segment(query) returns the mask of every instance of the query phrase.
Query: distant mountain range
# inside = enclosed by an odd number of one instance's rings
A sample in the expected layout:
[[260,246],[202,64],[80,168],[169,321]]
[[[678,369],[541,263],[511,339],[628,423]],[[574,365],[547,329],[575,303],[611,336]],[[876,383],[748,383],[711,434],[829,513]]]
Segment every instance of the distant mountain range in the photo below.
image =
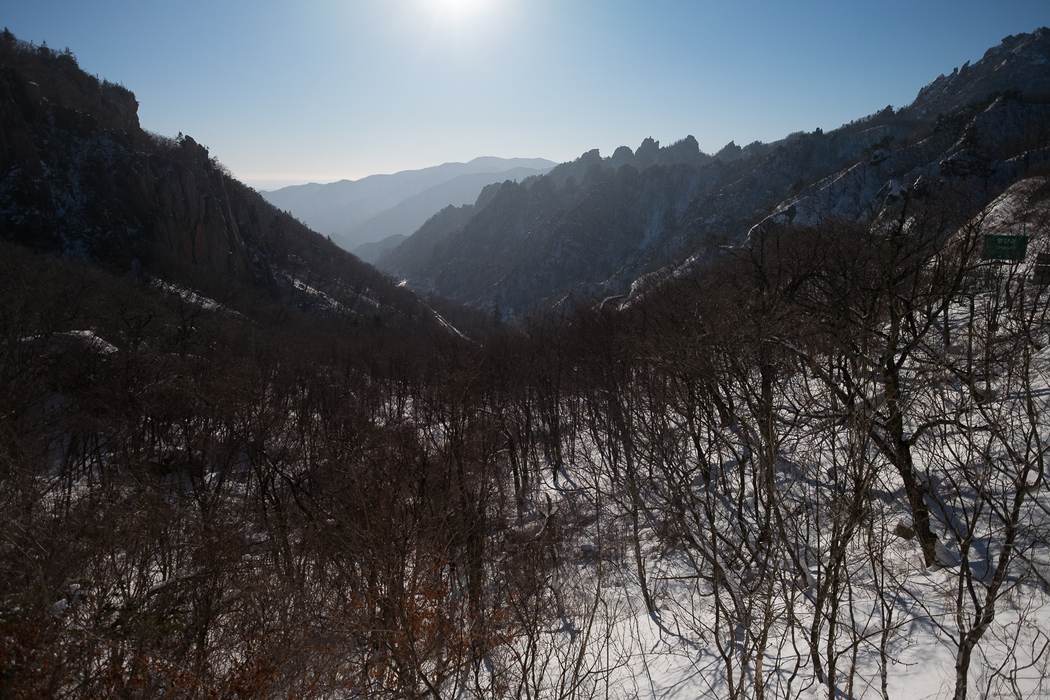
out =
[[730,144],[713,156],[701,153],[692,136],[665,148],[648,138],[636,151],[622,147],[605,159],[595,150],[524,183],[507,183],[457,211],[443,211],[407,239],[377,257],[378,267],[406,280],[408,286],[511,316],[560,304],[631,293],[649,281],[672,275],[694,274],[697,265],[725,245],[743,241],[753,227],[763,222],[810,225],[836,218],[856,222],[876,215],[888,199],[910,193],[934,199],[965,191],[975,212],[1027,172],[1050,160],[1050,30],[1042,27],[1033,33],[1008,36],[974,65],[967,64],[921,89],[914,103],[896,111],[891,106],[829,132],[796,133],[774,143]]
[[773,143],[729,144],[715,154],[704,154],[692,135],[665,147],[648,138],[636,149],[621,147],[605,158],[596,149],[557,167],[547,160],[484,158],[351,181],[290,187],[260,195],[238,182],[192,138],[167,139],[141,130],[132,92],[82,73],[71,54],[25,44],[5,33],[0,78],[0,230],[3,236],[43,250],[90,257],[118,269],[143,269],[173,283],[206,278],[217,288],[231,280],[280,296],[302,307],[357,309],[360,314],[418,315],[420,306],[406,289],[338,247],[354,248],[411,288],[509,317],[551,307],[632,294],[663,278],[693,274],[722,247],[743,241],[756,226],[816,224],[835,219],[856,222],[872,218],[894,197],[966,192],[976,212],[1018,179],[1050,161],[1050,30],[1007,37],[978,61],[935,79],[905,108],[889,107],[828,132],[795,133]]
[[366,177],[359,180],[342,180],[334,183],[291,186],[261,194],[271,203],[290,212],[316,231],[329,236],[344,249],[350,250],[397,235],[408,236],[416,230],[431,216],[446,206],[473,203],[486,185],[509,180],[518,181],[550,171],[557,163],[539,158],[514,158],[480,157],[465,163],[448,163],[428,168]]

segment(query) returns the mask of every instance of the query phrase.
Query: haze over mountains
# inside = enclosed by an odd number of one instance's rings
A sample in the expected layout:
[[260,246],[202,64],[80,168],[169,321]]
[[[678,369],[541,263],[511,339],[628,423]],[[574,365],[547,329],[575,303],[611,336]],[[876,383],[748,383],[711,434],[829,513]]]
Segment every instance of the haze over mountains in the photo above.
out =
[[271,204],[290,211],[316,231],[332,237],[342,248],[353,251],[362,244],[376,242],[395,235],[409,236],[432,215],[447,205],[458,206],[474,202],[484,186],[496,182],[522,179],[547,172],[556,163],[538,158],[514,158],[478,157],[467,163],[449,163],[419,170],[405,171],[387,175],[374,175],[354,181],[344,180],[332,183],[291,186],[262,194]]
[[[1046,28],[1007,38],[978,61],[932,80],[908,107],[884,109],[828,132],[794,133],[774,143],[729,144],[714,155],[702,153],[692,135],[667,146],[648,138],[634,150],[624,145],[604,158],[596,150],[556,167],[541,159],[484,158],[351,181],[290,187],[261,195],[345,248],[353,248],[412,288],[511,317],[552,306],[629,293],[641,280],[662,278],[724,246],[742,241],[752,227],[778,211],[779,220],[813,223],[830,216],[856,221],[877,212],[888,195],[912,189],[921,180],[925,191],[967,187],[978,201],[990,198],[1026,169],[1046,159],[1049,38]],[[20,231],[47,229],[66,250],[102,251],[128,259],[147,260],[144,232],[159,226],[169,250],[217,270],[227,267],[240,277],[276,275],[260,262],[263,249],[241,242],[255,217],[263,222],[274,216],[210,210],[239,188],[190,137],[176,143],[137,132],[134,97],[112,85],[104,89],[102,123],[121,137],[80,135],[81,149],[45,157],[68,137],[46,134],[34,87],[12,86],[9,95],[27,95],[8,119],[19,123],[7,141],[8,176],[0,185],[11,199],[5,235],[20,238]],[[109,184],[101,195],[91,193],[108,181],[85,173],[69,181],[65,169],[108,168],[110,173],[138,170],[133,149],[163,151],[201,167],[199,176],[227,190],[197,201],[188,194],[164,195],[161,206],[150,204],[163,178],[151,184],[121,174],[133,185]],[[46,76],[33,81],[41,86],[78,85],[60,96],[73,101],[92,86],[73,76],[75,61],[57,53]],[[167,210],[184,206],[193,232],[182,232]],[[12,178],[40,172],[42,179],[29,186]],[[126,143],[104,154],[100,144]],[[103,199],[121,203],[104,207],[91,204]],[[92,238],[84,232],[103,230],[108,234]],[[51,199],[69,204],[44,206]]]
[[[969,187],[977,200],[988,199],[1026,169],[1045,160],[1050,37],[1044,28],[1030,34],[1008,37],[973,65],[965,65],[922,88],[913,104],[862,117],[833,131],[792,134],[774,143],[729,144],[713,155],[702,153],[692,135],[667,146],[648,138],[634,150],[624,145],[605,158],[595,150],[556,167],[541,159],[484,158],[351,181],[290,187],[261,195],[345,248],[353,248],[412,288],[511,317],[550,307],[629,293],[640,281],[661,278],[723,246],[742,241],[752,227],[778,211],[781,220],[812,224],[831,216],[856,221],[877,211],[888,194],[907,191],[921,180],[925,191]],[[228,267],[243,279],[251,274],[275,277],[263,264],[245,262],[256,248],[240,242],[252,219],[272,216],[208,210],[239,189],[189,137],[177,143],[136,132],[133,95],[121,93],[120,120],[103,123],[124,130],[124,148],[103,155],[98,144],[48,157],[56,163],[41,171],[33,152],[50,153],[66,136],[44,136],[44,126],[13,132],[6,152],[29,161],[0,183],[18,205],[8,206],[7,236],[42,227],[62,235],[65,249],[109,250],[128,259],[146,260],[143,231],[167,227],[168,248],[189,256],[195,266]],[[110,185],[100,196],[88,194],[106,181],[85,174],[64,183],[63,169],[109,166],[111,172],[139,168],[131,154],[135,148],[165,151],[212,170],[198,174],[227,189],[196,204],[190,195],[166,195],[156,213],[145,214],[159,184]],[[12,87],[8,92],[27,95],[16,119],[31,125],[45,116],[25,87]],[[34,81],[42,86],[61,85],[49,76],[70,74],[76,63],[57,53],[47,76]],[[185,206],[195,233],[180,233],[166,210]],[[17,183],[12,174],[39,172],[50,190]],[[214,242],[220,235],[232,241],[229,254],[220,254]],[[84,144],[121,143],[86,135],[77,137]],[[99,197],[121,202],[118,206],[91,209]],[[69,203],[57,207],[60,217],[42,204],[50,198]],[[117,87],[108,87],[105,98],[117,105]],[[87,238],[88,230],[109,230],[103,238]],[[25,134],[40,132],[31,150]],[[68,89],[62,99],[84,99]],[[76,216],[102,219],[74,223]]]

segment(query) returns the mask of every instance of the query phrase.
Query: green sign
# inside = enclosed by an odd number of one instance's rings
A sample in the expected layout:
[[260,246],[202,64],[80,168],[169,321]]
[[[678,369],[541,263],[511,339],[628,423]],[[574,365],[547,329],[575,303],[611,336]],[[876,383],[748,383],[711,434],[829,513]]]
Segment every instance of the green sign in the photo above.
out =
[[1021,235],[985,235],[982,252],[982,259],[989,260],[1024,261],[1030,237]]

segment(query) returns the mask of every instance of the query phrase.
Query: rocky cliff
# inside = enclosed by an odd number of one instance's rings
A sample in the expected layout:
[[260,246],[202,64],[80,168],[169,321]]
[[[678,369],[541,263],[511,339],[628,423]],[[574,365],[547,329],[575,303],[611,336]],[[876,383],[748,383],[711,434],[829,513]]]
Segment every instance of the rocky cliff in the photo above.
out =
[[259,194],[235,180],[207,150],[188,135],[172,139],[145,132],[139,126],[135,96],[128,90],[83,73],[72,54],[29,45],[6,33],[0,36],[0,231],[4,237],[40,250],[87,257],[115,270],[142,271],[170,280],[217,286],[235,282],[290,300],[299,306],[373,314],[414,314],[419,310],[414,299],[381,274],[265,201]]

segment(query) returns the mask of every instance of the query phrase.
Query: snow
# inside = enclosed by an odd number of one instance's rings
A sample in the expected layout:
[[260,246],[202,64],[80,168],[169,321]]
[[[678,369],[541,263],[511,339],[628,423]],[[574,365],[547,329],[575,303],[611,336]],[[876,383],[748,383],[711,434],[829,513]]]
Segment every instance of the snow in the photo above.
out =
[[[766,475],[785,521],[782,536],[763,540],[757,530],[756,487],[735,477],[756,468],[757,425],[745,406],[731,426],[707,425],[708,452],[701,456],[691,449],[673,405],[660,415],[635,394],[611,398],[630,417],[633,466],[623,463],[623,447],[609,429],[578,430],[565,445],[564,468],[538,464],[533,488],[507,528],[492,532],[500,553],[519,553],[549,538],[562,547],[537,596],[537,608],[548,611],[543,627],[530,638],[512,638],[499,650],[502,672],[527,674],[532,697],[559,697],[559,689],[574,689],[573,697],[640,698],[756,697],[759,680],[767,698],[880,698],[884,697],[920,700],[952,697],[958,640],[976,621],[973,600],[987,593],[997,555],[1003,550],[1000,508],[1011,496],[1010,472],[1044,456],[1019,439],[1015,443],[962,427],[999,421],[1046,440],[1045,414],[1050,407],[1050,339],[1040,327],[1026,372],[1012,374],[1000,366],[986,378],[996,401],[980,403],[963,383],[927,384],[921,367],[905,366],[903,378],[919,417],[959,411],[956,423],[928,428],[922,440],[915,418],[908,424],[938,534],[937,564],[926,569],[918,542],[895,533],[910,520],[901,478],[869,444],[853,453],[849,420],[814,412],[833,392],[822,378],[801,371],[780,377],[777,384],[778,454]],[[996,602],[996,613],[971,662],[969,697],[1050,697],[1050,544],[1050,493],[1029,474],[1018,549]],[[1033,214],[1026,204],[1041,184],[1035,180],[1003,195],[980,222],[992,232],[1030,225]],[[957,341],[946,348],[922,347],[928,364],[959,361],[967,356],[961,333],[970,319],[969,303],[956,303],[946,314]],[[219,474],[206,467],[198,478],[174,473],[163,479],[173,491],[220,493]],[[848,525],[850,485],[864,483],[863,511],[839,558],[832,562],[833,538]],[[47,599],[55,624],[74,626],[81,593],[72,587]],[[189,565],[151,572],[135,584],[153,593],[195,574]],[[988,286],[973,291],[977,330],[983,332],[995,291]],[[91,330],[61,334],[105,354],[116,350]],[[623,473],[635,470],[642,496],[633,523]],[[438,449],[449,439],[442,425],[419,416],[419,428]],[[836,679],[831,689],[816,676],[814,654],[826,670],[835,656]],[[157,281],[160,288],[198,305],[214,301]],[[288,279],[295,289],[321,300],[331,299],[300,279]],[[876,378],[868,377],[871,405],[886,401]],[[840,585],[819,603],[822,588],[835,581],[834,564],[842,566]],[[246,525],[245,542],[267,543],[268,534]],[[675,495],[695,520],[667,514]],[[639,560],[655,605],[651,614],[642,593]],[[657,439],[645,427],[660,417],[669,429]],[[996,332],[1012,332],[1015,321],[1004,314]],[[984,463],[1001,466],[996,474],[980,472]],[[417,418],[412,403],[395,412]],[[670,465],[665,454],[673,452],[682,463]],[[324,518],[325,527],[337,527],[337,518]],[[958,483],[984,494],[976,499]],[[1035,382],[1026,396],[1020,383]],[[236,499],[244,492],[226,487]]]
[[997,198],[985,211],[983,217],[983,225],[991,232],[1003,235],[1029,235],[1036,231],[1040,230],[1050,216],[1050,202],[1044,201],[1033,207],[1030,198],[1046,185],[1047,177],[1035,177],[1020,181]]
[[313,299],[318,308],[324,312],[336,314],[343,314],[348,313],[347,309],[342,304],[323,292],[313,287],[302,280],[287,273],[283,273],[283,278],[297,291]]
[[57,332],[47,336],[36,335],[22,338],[19,342],[29,345],[46,345],[45,353],[76,347],[89,349],[103,356],[111,355],[118,352],[118,348],[113,345],[97,334],[94,330],[88,329]]
[[[821,624],[817,652],[825,657],[830,643],[839,655],[836,693],[842,697],[882,698],[884,667],[886,697],[913,700],[948,698],[954,695],[959,638],[977,622],[972,595],[983,601],[1002,545],[1002,510],[976,518],[976,513],[998,496],[1001,510],[1013,497],[1012,474],[1048,454],[1025,440],[1047,440],[1045,416],[1050,408],[1050,341],[1040,329],[1028,371],[1011,375],[1001,368],[990,378],[993,402],[972,402],[965,386],[947,387],[943,394],[918,392],[914,410],[939,416],[968,407],[965,419],[916,440],[915,459],[924,471],[937,530],[936,563],[927,569],[917,541],[894,535],[898,522],[910,523],[900,478],[885,466],[876,473],[868,515],[881,569],[871,571],[872,542],[858,536],[847,553],[848,588],[839,599],[840,631],[830,640],[828,623]],[[661,517],[644,513],[640,538],[644,568],[658,611],[649,615],[629,550],[630,535],[624,511],[590,500],[618,492],[611,475],[623,467],[593,435],[570,459],[571,468],[539,486],[537,499],[553,499],[554,508],[564,513],[594,512],[597,520],[566,547],[578,553],[575,612],[563,628],[580,629],[587,623],[587,591],[600,591],[603,603],[596,625],[607,632],[587,658],[597,658],[591,691],[608,698],[664,698],[731,697],[734,693],[722,652],[742,663],[758,648],[750,630],[768,614],[769,634],[760,665],[749,659],[742,697],[756,697],[756,674],[762,672],[768,697],[827,698],[829,690],[815,678],[806,630],[814,615],[815,590],[830,574],[825,561],[810,558],[805,580],[790,582],[791,565],[784,552],[727,567],[724,591],[745,593],[758,606],[728,639],[716,619],[718,592],[690,560],[689,546],[670,550],[656,531]],[[995,618],[978,644],[970,665],[968,698],[1050,698],[1050,587],[1047,582],[1050,493],[1032,474],[1026,483],[1039,489],[1024,504],[1020,547],[995,603]],[[837,462],[841,426],[786,422],[778,480],[782,508],[816,524],[835,525],[826,494],[848,463]],[[1041,178],[1023,182],[996,201],[980,222],[985,232],[1044,232],[1033,224],[1046,210],[1031,206],[1030,198],[1046,181]],[[827,389],[811,377],[782,377],[783,411]],[[995,461],[1001,471],[990,476],[974,469],[971,478],[984,479],[981,499],[962,491],[959,471],[981,459]],[[961,427],[992,422],[1020,431],[1015,445]],[[827,535],[818,528],[796,544],[805,557],[827,551]],[[975,292],[978,326],[990,317],[995,291],[987,288]],[[949,315],[956,337],[962,337],[970,307],[962,302],[951,306]],[[692,478],[686,501],[705,498],[703,479]],[[926,379],[917,369],[906,369],[905,384],[918,390]],[[732,497],[712,502],[732,517]],[[1025,277],[1004,270],[1003,284],[1017,284]],[[1013,321],[1003,312],[996,321],[1003,333]],[[731,458],[721,464],[727,473],[741,467]],[[880,660],[880,637],[886,631],[885,663]],[[965,358],[965,348],[954,344],[948,352]],[[962,565],[962,546],[969,547],[969,567]],[[735,455],[747,455],[747,443],[738,445]],[[830,509],[826,515],[814,514],[817,507]],[[644,510],[660,501],[647,500]],[[941,351],[930,347],[931,359]]]
[[[605,607],[600,624],[608,628],[606,655],[618,660],[603,690],[608,698],[672,698],[729,697],[731,689],[718,650],[703,634],[692,634],[687,629],[714,629],[714,611],[707,594],[697,595],[698,581],[680,557],[672,557],[649,569],[651,583],[659,572],[667,583],[657,619],[647,613],[629,566],[611,567],[602,575],[597,570],[598,546],[591,540],[580,544],[583,561],[583,590],[595,589],[598,577],[606,577],[601,593]],[[897,539],[888,558],[905,574],[897,582],[896,631],[891,633],[887,679],[888,697],[906,700],[921,700],[951,697],[954,690],[954,654],[950,636],[953,625],[952,601],[957,572],[950,567],[923,569],[917,544]],[[993,671],[1008,653],[1016,655],[1021,671],[1008,680],[1025,697],[1044,697],[1047,691],[1045,646],[1050,632],[1050,598],[1043,589],[1027,588],[1007,600],[994,624],[996,640],[986,639],[980,649],[983,658],[973,660],[971,697],[999,697],[1007,682]],[[786,691],[789,672],[797,662],[802,669],[790,696],[801,698],[827,698],[827,690],[812,678],[804,642],[774,635],[765,654],[765,669],[781,669],[766,677],[767,688]],[[853,601],[854,614],[868,626],[866,647],[858,655],[856,666],[839,671],[855,674],[852,698],[882,698],[875,636],[879,630],[878,604],[873,591],[859,593]],[[794,601],[778,601],[783,611],[804,599],[799,595]],[[802,656],[791,651],[797,643]],[[1024,654],[1041,658],[1035,663]],[[1028,647],[1014,642],[1027,639]]]
[[92,330],[75,330],[56,334],[60,336],[81,341],[86,346],[104,355],[108,355],[118,352],[117,348],[99,336]]
[[208,297],[194,290],[180,285],[169,283],[155,277],[150,277],[150,287],[163,293],[176,296],[192,306],[211,312],[220,313],[227,316],[244,319],[243,315]]
[[470,338],[461,332],[460,330],[450,323],[442,316],[434,310],[425,304],[424,305],[433,316],[438,321],[439,325],[462,339],[473,342]]

